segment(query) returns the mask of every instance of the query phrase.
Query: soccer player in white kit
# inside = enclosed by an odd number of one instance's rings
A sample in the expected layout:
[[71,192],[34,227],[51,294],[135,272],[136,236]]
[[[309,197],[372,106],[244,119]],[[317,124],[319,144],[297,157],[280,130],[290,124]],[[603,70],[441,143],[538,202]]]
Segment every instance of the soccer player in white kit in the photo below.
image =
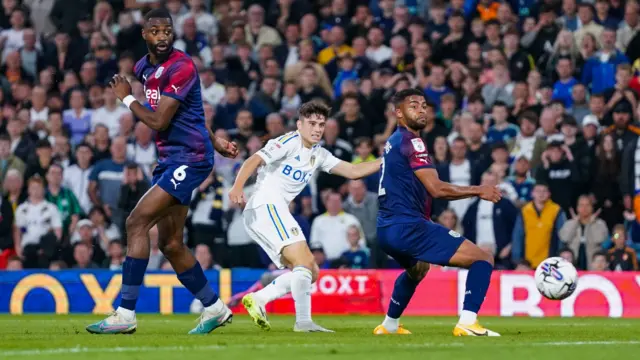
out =
[[265,304],[291,292],[295,303],[296,319],[294,332],[333,332],[313,323],[311,316],[311,286],[317,279],[319,270],[300,227],[288,210],[288,205],[305,187],[317,169],[351,179],[356,179],[368,176],[379,170],[382,160],[366,162],[355,165],[338,159],[318,144],[322,138],[329,108],[322,103],[312,101],[302,105],[299,111],[298,130],[269,141],[263,148],[244,162],[229,193],[230,200],[239,204],[246,201],[243,189],[248,178],[259,168],[256,190],[247,203],[243,212],[245,227],[248,233],[265,251],[276,266],[293,270],[278,277],[270,284],[261,290],[243,297],[242,303],[258,327],[264,330],[271,328],[266,316]]

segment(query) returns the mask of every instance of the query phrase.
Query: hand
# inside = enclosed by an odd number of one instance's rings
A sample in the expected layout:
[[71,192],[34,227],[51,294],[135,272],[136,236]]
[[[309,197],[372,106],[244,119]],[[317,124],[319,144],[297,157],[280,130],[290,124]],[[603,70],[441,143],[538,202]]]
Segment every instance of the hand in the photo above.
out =
[[229,193],[229,197],[232,202],[232,203],[240,205],[244,203],[246,203],[246,198],[244,193],[242,189],[237,188],[234,186],[230,189]]
[[624,210],[623,215],[625,219],[625,220],[630,221],[634,221],[636,220],[636,216],[634,212],[630,211],[625,211]]
[[111,217],[112,215],[112,213],[109,205],[108,204],[104,204],[103,207],[103,209],[108,217]]
[[590,223],[594,222],[599,216],[602,210],[601,208],[600,208],[593,213],[590,218]]
[[574,159],[573,155],[570,149],[567,145],[563,145],[563,147],[562,148],[566,155],[568,160],[571,161],[575,160]]
[[120,75],[115,75],[109,83],[118,99],[122,101],[125,97],[132,94],[132,89],[130,84],[128,80],[124,77]]
[[223,156],[229,158],[233,158],[237,157],[238,153],[238,148],[236,142],[230,142],[224,139],[220,138],[216,138],[215,145],[215,150],[219,152]]
[[570,213],[572,220],[577,220],[578,218],[578,216],[573,208],[570,208]]
[[16,256],[20,258],[24,257],[22,255],[22,248],[19,246],[15,246],[14,249],[16,253]]
[[481,199],[489,201],[496,203],[501,200],[502,196],[502,194],[499,188],[495,186],[489,185],[482,185],[478,188],[480,188],[479,195],[478,195]]
[[509,257],[510,256],[511,246],[506,246],[500,251],[499,256],[500,259],[504,259]]

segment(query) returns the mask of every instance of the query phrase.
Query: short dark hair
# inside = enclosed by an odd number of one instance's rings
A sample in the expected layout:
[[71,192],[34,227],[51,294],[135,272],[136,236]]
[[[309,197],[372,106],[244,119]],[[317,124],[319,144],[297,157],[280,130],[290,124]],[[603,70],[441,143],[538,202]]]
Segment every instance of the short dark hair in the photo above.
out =
[[150,19],[155,18],[168,18],[170,22],[172,22],[172,18],[170,13],[164,8],[157,8],[149,11],[144,15],[144,19],[145,23],[149,21]]
[[358,104],[360,103],[358,94],[353,93],[346,93],[348,94],[344,94],[342,97],[343,102],[349,99],[355,100]]
[[36,149],[44,148],[48,148],[51,149],[52,147],[50,143],[47,139],[41,139],[36,142]]
[[508,109],[508,105],[504,102],[499,100],[497,101],[495,101],[492,107],[492,109],[496,107],[502,107],[506,109]]
[[606,258],[609,257],[606,255],[608,254],[603,251],[599,251],[595,252],[592,256],[592,262],[596,257],[601,256],[602,256]]
[[323,103],[318,101],[313,100],[308,102],[307,102],[302,105],[299,110],[299,116],[302,120],[302,118],[307,118],[313,115],[318,115],[328,119],[330,112],[330,108]]
[[411,96],[420,96],[425,97],[424,92],[421,90],[414,88],[409,88],[397,92],[393,95],[392,99],[392,103],[397,107],[403,103],[405,99]]

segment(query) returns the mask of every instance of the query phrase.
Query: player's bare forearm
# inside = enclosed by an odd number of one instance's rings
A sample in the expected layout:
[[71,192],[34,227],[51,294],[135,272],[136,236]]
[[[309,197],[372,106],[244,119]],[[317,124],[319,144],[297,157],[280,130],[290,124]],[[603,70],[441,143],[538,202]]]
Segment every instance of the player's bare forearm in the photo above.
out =
[[[133,113],[135,117],[152,129],[158,131],[164,131],[169,125],[172,117],[175,113],[175,109],[169,117],[167,112],[164,108],[165,112],[159,112],[163,110],[159,105],[158,111],[153,111],[140,104],[137,100],[131,104],[130,109]],[[165,97],[160,103],[167,101]]]
[[429,191],[433,197],[446,200],[456,200],[479,196],[480,192],[480,188],[476,186],[460,186],[445,182],[439,182],[441,183],[437,186],[437,190],[433,192]]
[[246,182],[256,170],[260,166],[264,163],[263,159],[259,155],[255,154],[245,161],[241,167],[236,177],[233,187],[240,189],[244,188]]
[[432,168],[424,168],[414,171],[415,174],[431,195],[435,198],[450,200],[455,200],[473,197],[480,195],[480,188],[476,186],[460,186],[441,181],[436,170]]
[[350,179],[359,179],[370,175],[376,172],[380,169],[382,159],[380,158],[374,161],[364,162],[357,164],[353,164],[343,161],[339,163],[333,168],[331,169],[331,173]]

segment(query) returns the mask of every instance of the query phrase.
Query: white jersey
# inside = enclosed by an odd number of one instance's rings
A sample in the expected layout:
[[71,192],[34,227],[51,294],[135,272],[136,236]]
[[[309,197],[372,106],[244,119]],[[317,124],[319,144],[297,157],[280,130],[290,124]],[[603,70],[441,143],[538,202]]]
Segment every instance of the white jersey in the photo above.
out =
[[278,138],[270,140],[257,154],[264,160],[265,164],[259,168],[257,181],[255,190],[248,202],[246,208],[251,209],[268,204],[282,205],[287,206],[305,187],[317,169],[328,172],[342,160],[335,157],[327,150],[317,144],[310,149],[303,146],[300,134],[296,131],[288,133]]

